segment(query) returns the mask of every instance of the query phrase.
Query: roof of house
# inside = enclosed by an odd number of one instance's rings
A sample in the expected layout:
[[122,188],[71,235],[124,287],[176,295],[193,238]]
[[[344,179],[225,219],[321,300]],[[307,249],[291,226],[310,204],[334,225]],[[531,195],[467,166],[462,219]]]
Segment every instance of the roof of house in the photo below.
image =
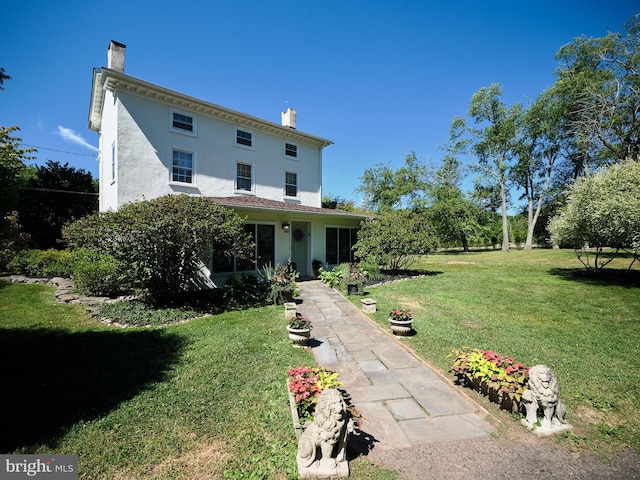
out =
[[208,197],[213,201],[227,207],[235,207],[260,210],[281,211],[340,216],[358,219],[370,218],[371,214],[333,209],[313,207],[292,203],[278,201],[261,198],[250,195],[238,195],[240,196],[218,197]]
[[147,97],[155,101],[160,101],[175,107],[214,117],[219,119],[276,135],[299,142],[310,144],[319,148],[323,148],[334,143],[330,140],[305,133],[293,128],[277,124],[189,96],[139,79],[108,68],[104,67],[94,69],[93,75],[88,127],[92,130],[99,131],[101,127],[101,119],[105,90],[115,91],[116,89],[140,96]]

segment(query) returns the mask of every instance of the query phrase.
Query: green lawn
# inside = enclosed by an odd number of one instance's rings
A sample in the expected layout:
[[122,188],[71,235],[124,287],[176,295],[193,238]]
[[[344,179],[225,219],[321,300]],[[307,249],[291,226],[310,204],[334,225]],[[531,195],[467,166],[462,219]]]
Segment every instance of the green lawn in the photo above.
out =
[[[296,478],[296,444],[290,417],[285,384],[288,367],[315,364],[310,352],[292,348],[286,334],[282,307],[268,307],[230,312],[170,327],[117,329],[91,320],[81,307],[55,304],[52,288],[38,285],[10,285],[0,282],[0,370],[3,376],[0,452],[45,453],[78,453],[82,479]],[[413,310],[417,335],[402,340],[447,376],[450,350],[464,346],[489,348],[530,365],[544,362],[559,374],[562,398],[569,408],[568,420],[576,426],[574,433],[561,438],[562,442],[608,454],[629,446],[640,452],[640,289],[637,275],[604,275],[596,279],[584,276],[572,252],[541,250],[431,255],[418,266],[430,273],[423,278],[371,288],[368,295],[376,299],[379,312],[372,316],[386,329],[388,309],[399,306]],[[351,463],[354,479],[396,479],[395,473],[379,469],[361,458]],[[517,420],[495,409],[496,414],[517,425]]]
[[468,346],[494,350],[529,365],[545,364],[554,369],[559,378],[562,398],[569,410],[568,420],[578,428],[563,440],[606,454],[629,446],[640,452],[640,291],[640,271],[624,272],[631,261],[627,259],[616,260],[609,272],[596,277],[587,276],[572,251],[547,250],[521,251],[513,250],[507,253],[496,251],[430,255],[417,265],[430,274],[419,279],[370,288],[367,295],[377,300],[378,311],[373,317],[383,327],[388,328],[386,319],[390,308],[401,307],[413,310],[417,335],[403,340],[423,358],[453,379],[449,371],[452,359],[446,357],[453,349]]
[[[273,306],[212,316],[173,327],[120,329],[105,326],[89,318],[81,307],[54,304],[53,288],[37,285],[8,285],[0,281],[0,368],[3,377],[0,452],[35,453],[78,453],[82,479],[296,478],[296,443],[286,393],[287,368],[297,365],[315,365],[311,352],[293,348],[287,336],[282,308]],[[378,469],[362,458],[351,463],[358,478],[381,479],[397,478],[394,473]]]

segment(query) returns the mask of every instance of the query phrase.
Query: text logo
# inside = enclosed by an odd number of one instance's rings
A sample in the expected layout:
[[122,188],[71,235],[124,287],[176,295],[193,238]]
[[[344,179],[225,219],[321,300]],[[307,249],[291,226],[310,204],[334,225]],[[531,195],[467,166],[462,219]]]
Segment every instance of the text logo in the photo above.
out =
[[0,455],[0,479],[14,480],[23,479],[70,480],[78,480],[78,455]]

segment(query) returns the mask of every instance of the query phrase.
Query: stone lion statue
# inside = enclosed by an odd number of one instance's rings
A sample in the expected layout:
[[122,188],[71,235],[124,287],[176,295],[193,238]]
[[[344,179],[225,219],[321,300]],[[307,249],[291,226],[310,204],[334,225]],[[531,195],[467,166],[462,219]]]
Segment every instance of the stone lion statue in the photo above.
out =
[[313,421],[301,435],[298,445],[297,460],[300,477],[305,478],[311,476],[323,475],[330,476],[343,476],[345,470],[348,477],[348,466],[346,458],[346,446],[349,433],[353,431],[353,422],[350,417],[344,400],[341,393],[336,389],[325,389],[319,396]]
[[537,365],[530,368],[529,375],[528,389],[523,392],[522,400],[526,410],[526,419],[524,420],[529,427],[533,428],[538,421],[538,413],[542,411],[542,416],[540,419],[540,426],[551,429],[558,425],[567,423],[564,418],[566,413],[566,406],[558,400],[559,389],[557,377],[553,371],[548,367],[544,365]]

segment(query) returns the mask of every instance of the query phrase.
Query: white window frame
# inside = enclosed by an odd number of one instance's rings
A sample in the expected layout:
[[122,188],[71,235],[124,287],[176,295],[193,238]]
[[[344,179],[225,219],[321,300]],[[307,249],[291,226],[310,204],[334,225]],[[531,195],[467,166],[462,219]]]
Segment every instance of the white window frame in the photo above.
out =
[[[285,141],[283,145],[284,155],[287,158],[294,159],[298,159],[299,148],[297,144],[286,141]],[[294,149],[295,154],[293,155],[289,154],[287,146],[291,146],[295,148]]]
[[[238,127],[236,127],[234,131],[234,138],[235,146],[246,149],[251,150],[255,150],[255,143],[256,139],[255,132],[249,129]],[[247,145],[238,142],[239,131],[251,135],[251,145]]]
[[[170,131],[186,135],[193,136],[197,136],[197,118],[193,113],[177,110],[171,109],[169,113],[169,127]],[[174,126],[174,114],[179,115],[185,116],[191,118],[192,122],[192,131]]]
[[[255,167],[252,163],[241,161],[236,161],[236,167],[234,177],[234,188],[236,193],[253,194],[255,191]],[[251,177],[249,177],[250,183],[251,181],[251,186],[250,190],[240,189],[238,185],[238,167],[241,165],[247,166],[251,168]],[[245,176],[241,178],[246,178]]]
[[[284,192],[284,196],[290,198],[298,198],[299,196],[299,187],[298,174],[297,172],[285,171],[285,179]],[[289,195],[288,192],[287,186],[294,186],[295,188],[295,195]],[[288,175],[295,175],[295,184],[287,183],[288,178]]]
[[[196,153],[182,148],[178,148],[172,147],[170,155],[169,182],[170,184],[196,187]],[[191,182],[187,182],[176,180],[174,178],[174,152],[177,152],[191,155]],[[186,169],[186,167],[177,167]]]
[[117,168],[117,161],[116,154],[117,156],[116,144],[114,141],[111,146],[111,184],[114,184],[116,180]]

